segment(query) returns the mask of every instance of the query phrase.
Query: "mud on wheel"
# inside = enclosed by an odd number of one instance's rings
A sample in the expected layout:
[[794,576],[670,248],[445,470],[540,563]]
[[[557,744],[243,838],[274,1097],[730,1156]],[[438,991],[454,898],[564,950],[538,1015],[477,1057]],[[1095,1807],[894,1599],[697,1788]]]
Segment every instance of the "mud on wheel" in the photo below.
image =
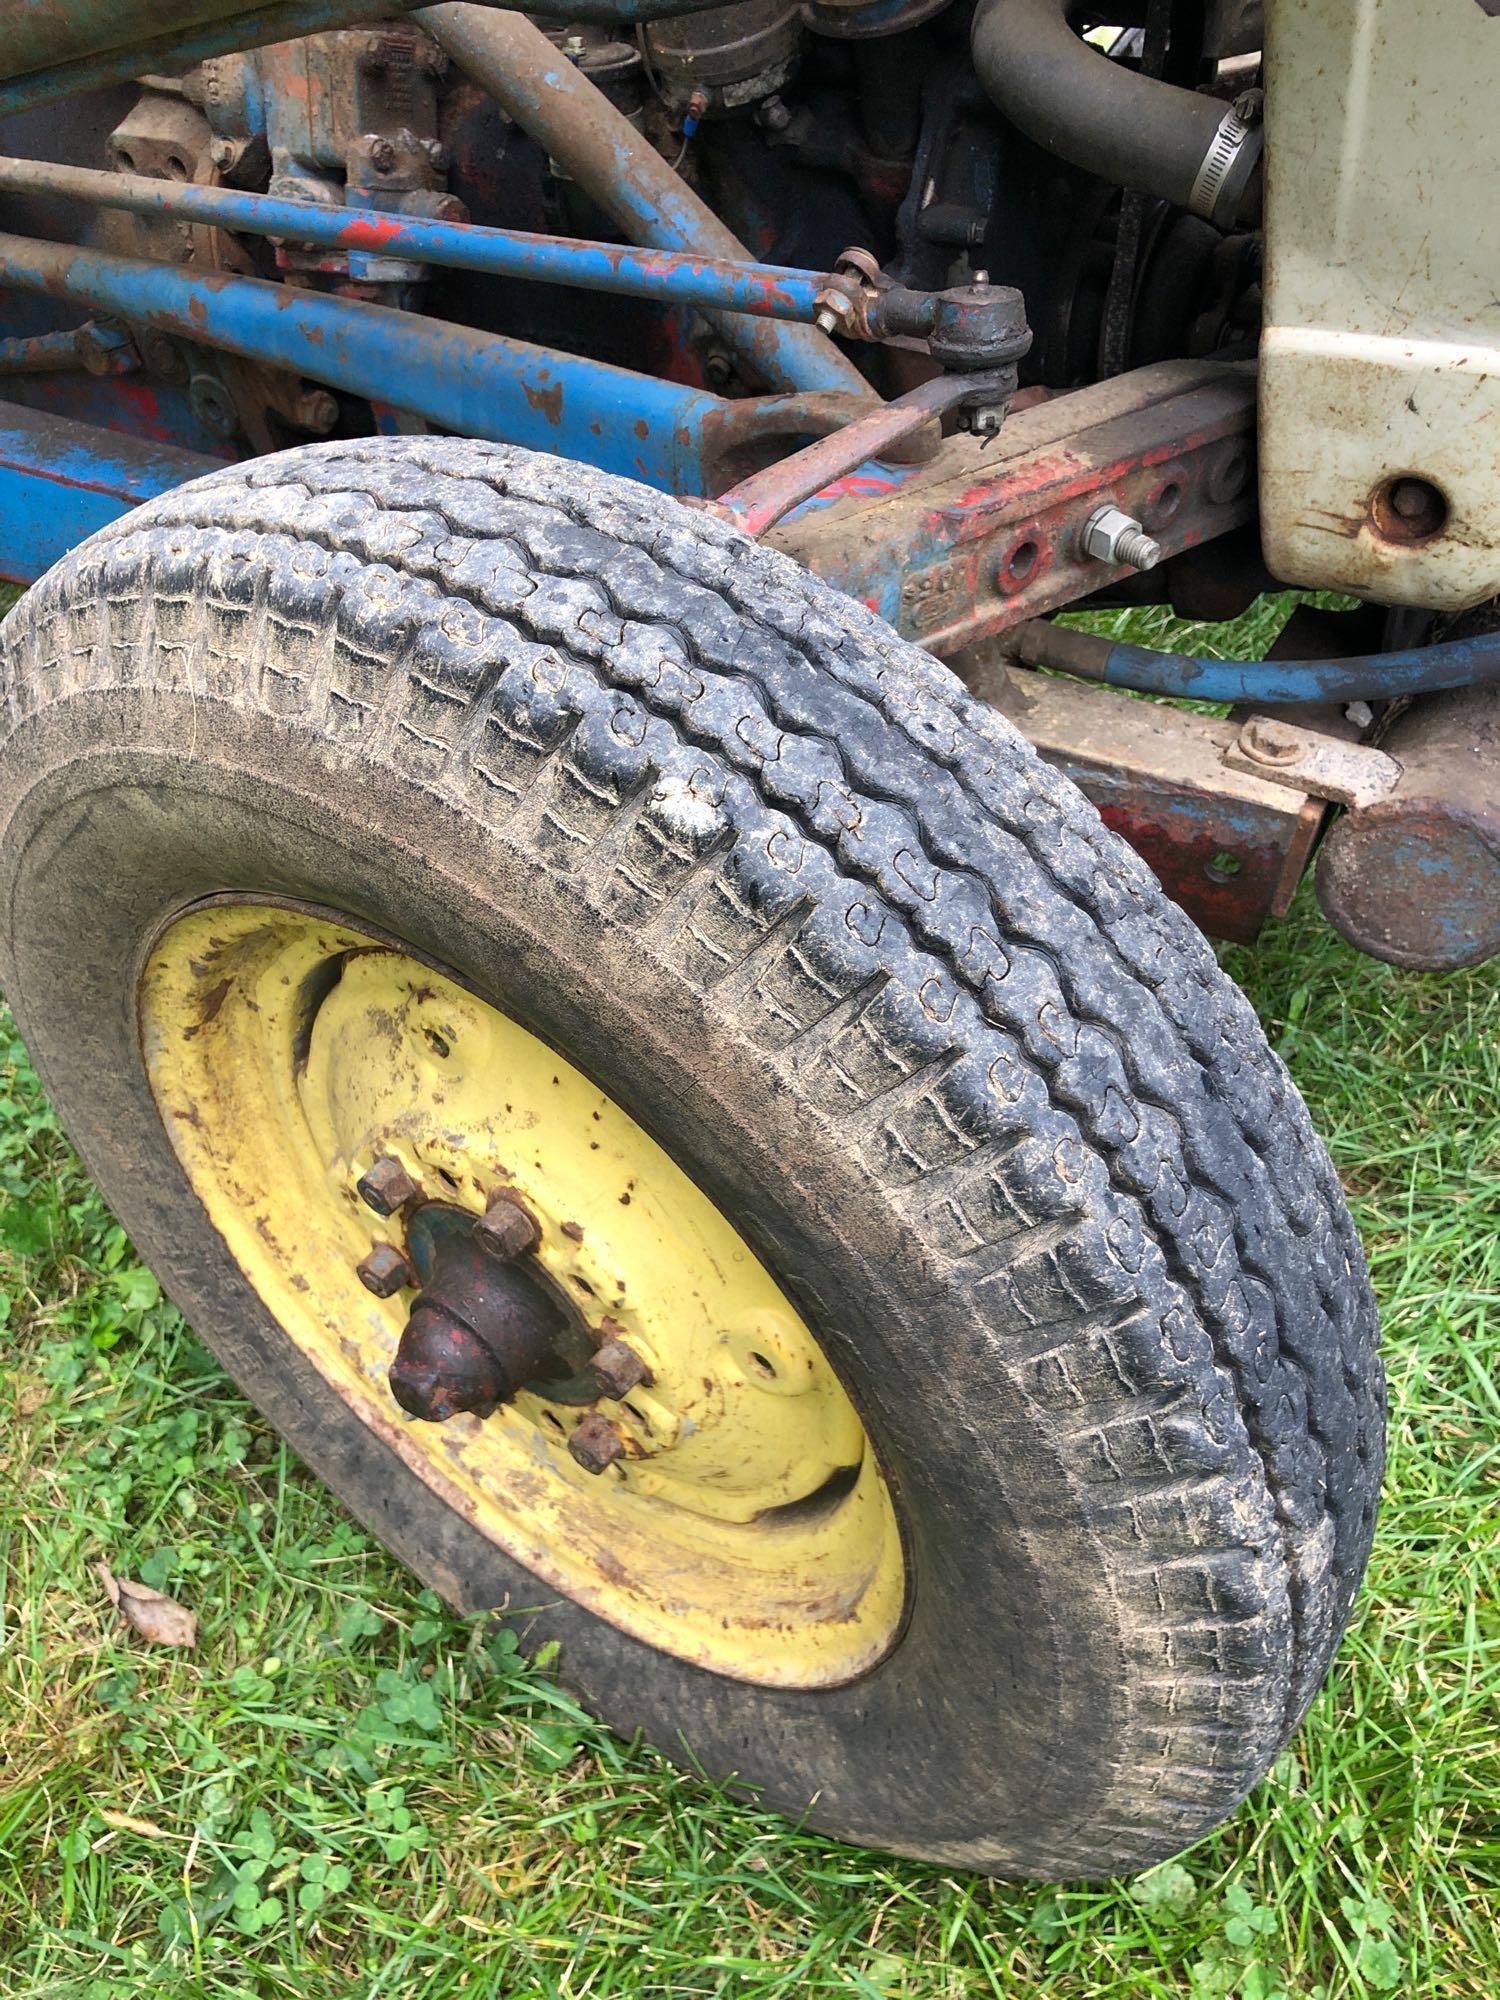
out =
[[1084,1877],[1148,1864],[1215,1824],[1266,1770],[1321,1682],[1367,1557],[1380,1472],[1383,1402],[1370,1291],[1337,1183],[1292,1085],[1204,943],[1076,792],[940,667],[798,567],[641,488],[511,449],[424,438],[298,450],[180,488],[81,547],[8,620],[0,772],[4,981],[47,1083],[106,1194],[196,1327],[299,1452],[413,1568],[460,1608],[509,1607],[600,1714],[841,1837],[996,1872]]

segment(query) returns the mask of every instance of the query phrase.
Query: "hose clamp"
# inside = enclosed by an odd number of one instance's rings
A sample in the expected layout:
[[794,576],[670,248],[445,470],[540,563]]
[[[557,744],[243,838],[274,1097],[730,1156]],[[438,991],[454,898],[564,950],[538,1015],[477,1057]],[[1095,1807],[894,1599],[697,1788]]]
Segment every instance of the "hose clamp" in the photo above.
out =
[[1259,91],[1246,91],[1226,110],[1201,163],[1190,194],[1188,205],[1191,212],[1211,222],[1228,222],[1229,217],[1219,218],[1216,213],[1231,176],[1248,148],[1259,151],[1262,96]]

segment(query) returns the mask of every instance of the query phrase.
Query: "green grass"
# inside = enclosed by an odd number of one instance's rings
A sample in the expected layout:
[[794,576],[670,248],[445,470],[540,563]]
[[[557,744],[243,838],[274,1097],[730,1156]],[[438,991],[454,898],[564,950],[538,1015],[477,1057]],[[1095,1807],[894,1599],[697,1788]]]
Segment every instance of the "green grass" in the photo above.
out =
[[[1354,1200],[1384,1307],[1392,1395],[1391,1470],[1371,1575],[1330,1683],[1292,1749],[1225,1831],[1150,1876],[1097,1891],[1016,1888],[840,1847],[722,1795],[590,1724],[546,1670],[520,1664],[507,1629],[453,1620],[347,1518],[246,1405],[142,1269],[64,1139],[6,1016],[0,1012],[0,1542],[7,1578],[0,1646],[0,1994],[22,1996],[331,1996],[886,1995],[1188,1996],[1188,2000],[1496,1995],[1500,1976],[1500,978],[1403,976],[1353,955],[1326,931],[1306,897],[1256,952],[1227,955],[1308,1097]],[[172,1590],[202,1619],[196,1654],[154,1652],[124,1632],[92,1573],[96,1561]]]

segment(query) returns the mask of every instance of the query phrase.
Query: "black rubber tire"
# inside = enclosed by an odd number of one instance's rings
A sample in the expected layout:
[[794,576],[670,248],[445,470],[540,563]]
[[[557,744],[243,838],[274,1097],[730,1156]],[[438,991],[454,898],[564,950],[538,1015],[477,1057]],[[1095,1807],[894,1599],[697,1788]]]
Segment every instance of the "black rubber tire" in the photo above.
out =
[[1077,792],[941,667],[798,566],[644,489],[548,458],[461,440],[403,439],[310,447],[211,475],[161,499],[79,548],[7,620],[0,776],[3,979],[47,1085],[108,1198],[191,1320],[298,1451],[415,1570],[462,1608],[535,1601],[537,1586],[358,1427],[258,1304],[182,1180],[141,1072],[133,989],[144,943],[169,913],[214,890],[292,894],[395,934],[546,1034],[632,1111],[735,1219],[814,1327],[852,1392],[898,1489],[913,1584],[905,1631],[883,1663],[849,1685],[798,1693],[732,1682],[644,1646],[564,1600],[535,1617],[531,1640],[560,1639],[563,1672],[600,1713],[844,1838],[1001,1874],[1094,1878],[1168,1856],[1228,1814],[1283,1746],[1325,1673],[1368,1555],[1381,1467],[1383,1393],[1372,1295],[1338,1184],[1293,1086],[1203,940]]

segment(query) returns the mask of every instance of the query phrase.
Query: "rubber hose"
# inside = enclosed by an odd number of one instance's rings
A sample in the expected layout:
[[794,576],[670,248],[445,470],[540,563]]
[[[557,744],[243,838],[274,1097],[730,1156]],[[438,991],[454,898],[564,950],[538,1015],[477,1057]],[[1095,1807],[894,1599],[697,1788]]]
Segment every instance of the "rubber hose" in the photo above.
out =
[[1259,127],[1248,133],[1221,183],[1212,195],[1199,184],[1208,157],[1220,143],[1221,126],[1236,118],[1231,107],[1217,99],[1142,75],[1111,59],[1075,34],[1068,18],[1070,0],[978,0],[971,31],[972,62],[985,91],[1007,119],[1042,147],[1114,185],[1142,190],[1226,227],[1244,207],[1260,152]]
[[1023,662],[1142,693],[1259,706],[1320,702],[1375,701],[1500,681],[1500,632],[1490,632],[1389,653],[1320,660],[1220,661],[1147,649],[1036,620],[1010,634],[1010,648]]

